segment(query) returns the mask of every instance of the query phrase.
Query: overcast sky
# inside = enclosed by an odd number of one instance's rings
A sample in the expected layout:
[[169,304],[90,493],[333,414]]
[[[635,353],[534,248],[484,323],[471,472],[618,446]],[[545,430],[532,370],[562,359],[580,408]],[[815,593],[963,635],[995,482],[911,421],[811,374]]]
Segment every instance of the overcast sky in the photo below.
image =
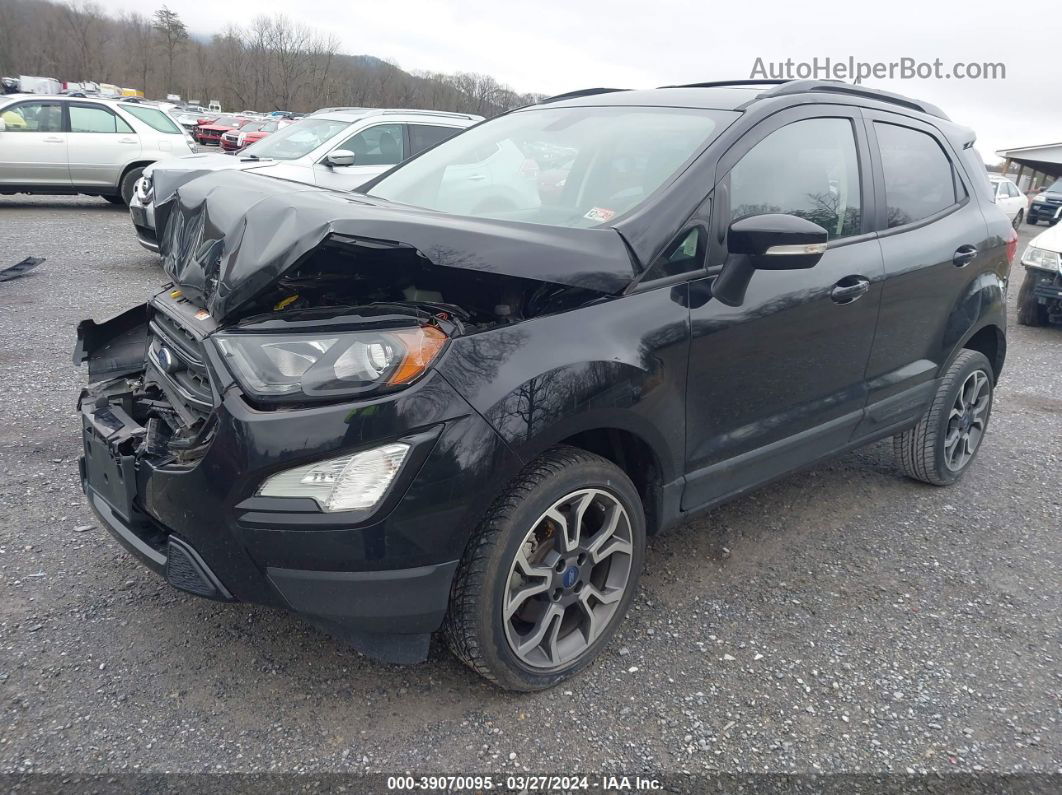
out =
[[[522,92],[557,93],[590,86],[651,87],[665,84],[748,77],[757,57],[770,61],[810,61],[813,57],[890,62],[906,56],[921,61],[943,60],[946,71],[956,62],[1003,62],[1007,78],[1000,80],[866,80],[866,84],[934,102],[954,119],[977,130],[980,151],[989,160],[996,149],[1062,141],[1062,104],[1054,61],[1062,28],[1062,2],[1037,5],[923,0],[892,0],[886,3],[825,0],[712,3],[705,0],[537,0],[531,3],[500,0],[416,0],[359,2],[355,0],[228,0],[224,3],[165,0],[197,35],[219,32],[229,23],[244,24],[257,14],[282,12],[292,19],[337,34],[347,53],[372,55],[393,61],[407,70],[484,72]],[[141,0],[101,0],[112,14],[125,9],[146,12],[155,5]]]

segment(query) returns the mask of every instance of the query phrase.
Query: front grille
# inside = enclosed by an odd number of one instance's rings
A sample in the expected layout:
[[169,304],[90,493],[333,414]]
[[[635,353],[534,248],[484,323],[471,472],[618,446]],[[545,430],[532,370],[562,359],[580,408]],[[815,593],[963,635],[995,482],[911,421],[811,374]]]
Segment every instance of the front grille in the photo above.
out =
[[210,416],[214,406],[214,398],[201,342],[198,337],[164,312],[155,310],[149,324],[151,335],[148,350],[148,363],[153,379],[160,387],[175,410],[189,427]]

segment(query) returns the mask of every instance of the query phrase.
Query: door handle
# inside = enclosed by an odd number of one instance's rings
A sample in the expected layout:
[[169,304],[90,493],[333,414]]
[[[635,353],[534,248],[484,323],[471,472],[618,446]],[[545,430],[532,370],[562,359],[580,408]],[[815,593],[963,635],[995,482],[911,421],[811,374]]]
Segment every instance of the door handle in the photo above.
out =
[[962,267],[966,265],[974,259],[978,252],[975,246],[967,244],[958,248],[954,254],[952,262],[957,267]]
[[836,284],[831,292],[831,298],[835,303],[842,304],[847,304],[856,300],[869,291],[870,287],[870,281],[861,276],[850,276],[841,280]]
[[482,174],[475,174],[471,175],[467,178],[469,181],[482,181],[486,179],[486,175]]
[[48,137],[43,139],[44,142],[51,143],[61,143],[65,140],[60,137]]
[[133,144],[137,143],[136,139],[127,137],[119,139],[119,142],[125,144]]

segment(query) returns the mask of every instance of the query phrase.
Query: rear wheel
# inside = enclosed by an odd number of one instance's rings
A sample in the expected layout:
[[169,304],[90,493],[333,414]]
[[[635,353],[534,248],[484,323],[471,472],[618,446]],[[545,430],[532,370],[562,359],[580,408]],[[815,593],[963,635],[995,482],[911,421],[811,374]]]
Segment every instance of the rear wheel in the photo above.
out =
[[1020,325],[1035,327],[1046,325],[1049,321],[1047,306],[1040,303],[1034,293],[1035,286],[1037,279],[1035,274],[1027,269],[1017,297],[1018,321]]
[[626,613],[636,589],[644,559],[646,522],[638,492],[624,472],[606,459],[573,447],[553,448],[529,464],[497,500],[471,538],[455,577],[445,632],[451,650],[469,667],[504,688],[532,692],[553,686],[588,666],[606,645]]
[[949,485],[958,481],[975,457],[987,428],[992,406],[994,382],[990,364],[985,356],[977,351],[963,349],[956,357],[945,374],[930,407],[916,427],[894,437],[894,449],[898,464],[907,476],[934,485]]
[[120,191],[121,201],[128,206],[132,199],[136,182],[141,176],[144,170],[141,166],[129,170],[123,177],[120,184]]

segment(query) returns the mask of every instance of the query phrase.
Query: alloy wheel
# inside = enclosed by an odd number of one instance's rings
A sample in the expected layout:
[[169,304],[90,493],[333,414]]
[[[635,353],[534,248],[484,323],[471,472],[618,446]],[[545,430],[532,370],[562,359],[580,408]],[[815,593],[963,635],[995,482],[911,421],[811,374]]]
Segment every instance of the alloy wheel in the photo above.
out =
[[510,570],[502,606],[505,635],[511,650],[524,664],[537,669],[556,670],[580,658],[611,624],[631,580],[633,545],[631,525],[626,509],[612,493],[599,489],[582,489],[564,496],[541,515],[521,542]]
[[944,457],[946,466],[953,472],[961,471],[973,456],[984,434],[991,398],[991,386],[989,378],[983,370],[975,370],[964,381],[957,395],[949,416],[944,442]]

